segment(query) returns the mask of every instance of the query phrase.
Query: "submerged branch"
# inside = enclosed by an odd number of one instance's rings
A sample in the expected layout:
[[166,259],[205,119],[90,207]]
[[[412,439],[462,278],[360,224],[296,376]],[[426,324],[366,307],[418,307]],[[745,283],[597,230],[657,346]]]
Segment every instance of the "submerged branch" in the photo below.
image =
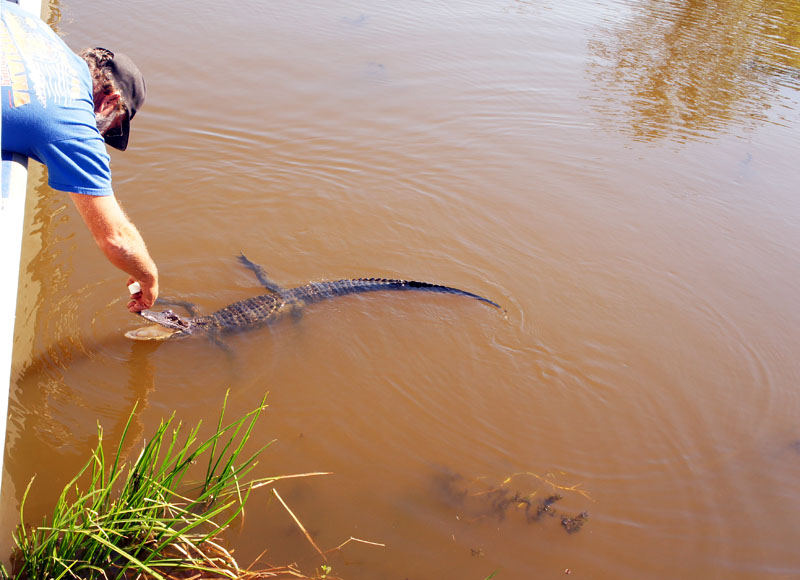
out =
[[322,552],[300,521],[284,501],[281,497],[277,490],[273,488],[273,492],[276,497],[292,518],[305,536],[309,542],[324,560],[327,561],[327,558],[324,552]]
[[325,552],[326,553],[334,552],[339,550],[351,542],[355,542],[380,547],[386,547],[386,544],[383,543],[373,542],[357,538],[351,536],[349,539],[341,543],[340,545]]

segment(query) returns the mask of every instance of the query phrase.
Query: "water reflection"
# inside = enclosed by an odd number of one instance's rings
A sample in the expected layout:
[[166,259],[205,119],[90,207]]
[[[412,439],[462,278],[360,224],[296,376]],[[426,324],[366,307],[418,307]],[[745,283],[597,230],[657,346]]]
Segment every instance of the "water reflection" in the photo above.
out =
[[47,4],[43,8],[42,16],[46,23],[59,35],[61,31],[59,25],[62,19],[62,12],[60,0],[48,0]]
[[800,80],[800,3],[790,0],[766,2],[764,10],[766,15],[764,27],[764,33],[772,42],[770,49],[762,55],[765,61],[772,64],[775,68],[775,74],[787,74],[796,80]]
[[525,15],[534,14],[541,10],[551,8],[549,5],[541,2],[536,2],[529,0],[514,0],[511,2],[505,3],[502,8],[503,12],[512,14]]
[[781,97],[774,91],[776,82],[800,88],[800,33],[797,26],[800,10],[798,3],[792,0],[710,2],[706,0],[673,0],[669,2],[650,0],[631,5],[631,15],[620,24],[618,15],[598,30],[589,45],[591,60],[589,71],[599,93],[610,97],[597,107],[612,117],[626,116],[627,124],[619,125],[640,140],[673,139],[679,141],[706,138],[736,123],[746,129],[770,118],[770,110]]

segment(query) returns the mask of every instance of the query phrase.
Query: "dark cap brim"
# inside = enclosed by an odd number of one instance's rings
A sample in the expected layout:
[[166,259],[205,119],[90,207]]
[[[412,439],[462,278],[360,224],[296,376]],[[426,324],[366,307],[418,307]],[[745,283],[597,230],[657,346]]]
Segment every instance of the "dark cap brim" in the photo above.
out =
[[104,138],[105,142],[110,146],[122,151],[125,151],[127,147],[130,133],[130,122],[128,113],[126,112],[122,122],[122,135],[106,135]]
[[112,74],[115,86],[122,96],[126,110],[126,114],[123,120],[121,135],[105,136],[105,142],[110,146],[123,151],[127,148],[130,132],[130,122],[144,103],[146,92],[146,87],[144,79],[139,69],[127,55],[119,52],[115,53],[107,51],[112,54],[112,59],[107,64]]

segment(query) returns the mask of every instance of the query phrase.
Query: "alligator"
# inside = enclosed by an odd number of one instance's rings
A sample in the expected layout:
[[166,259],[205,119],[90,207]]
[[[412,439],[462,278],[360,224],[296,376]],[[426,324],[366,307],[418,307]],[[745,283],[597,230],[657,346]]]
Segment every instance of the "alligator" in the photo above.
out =
[[455,288],[432,283],[397,279],[375,278],[361,278],[316,282],[288,289],[281,287],[269,279],[264,269],[251,261],[242,253],[238,258],[243,265],[254,272],[257,279],[270,292],[233,303],[209,315],[199,315],[197,308],[191,303],[179,301],[170,301],[183,307],[189,312],[189,316],[181,316],[170,309],[161,311],[143,310],[138,315],[164,328],[150,326],[127,332],[125,336],[138,340],[161,340],[181,338],[199,334],[206,334],[216,341],[219,334],[262,325],[288,313],[296,314],[306,305],[328,299],[351,294],[388,290],[395,291],[418,291],[444,293],[469,297],[490,305],[502,311],[502,307],[494,301],[476,294]]

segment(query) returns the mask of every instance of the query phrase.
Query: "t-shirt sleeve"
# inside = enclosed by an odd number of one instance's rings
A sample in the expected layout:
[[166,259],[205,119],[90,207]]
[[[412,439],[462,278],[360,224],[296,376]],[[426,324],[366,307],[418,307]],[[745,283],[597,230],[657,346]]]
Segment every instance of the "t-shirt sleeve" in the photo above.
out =
[[48,183],[51,188],[61,191],[98,196],[113,195],[110,166],[110,157],[105,148],[104,141],[98,136],[97,138],[77,139],[66,139],[47,144],[39,148],[36,153],[41,162],[47,166],[49,175]]

